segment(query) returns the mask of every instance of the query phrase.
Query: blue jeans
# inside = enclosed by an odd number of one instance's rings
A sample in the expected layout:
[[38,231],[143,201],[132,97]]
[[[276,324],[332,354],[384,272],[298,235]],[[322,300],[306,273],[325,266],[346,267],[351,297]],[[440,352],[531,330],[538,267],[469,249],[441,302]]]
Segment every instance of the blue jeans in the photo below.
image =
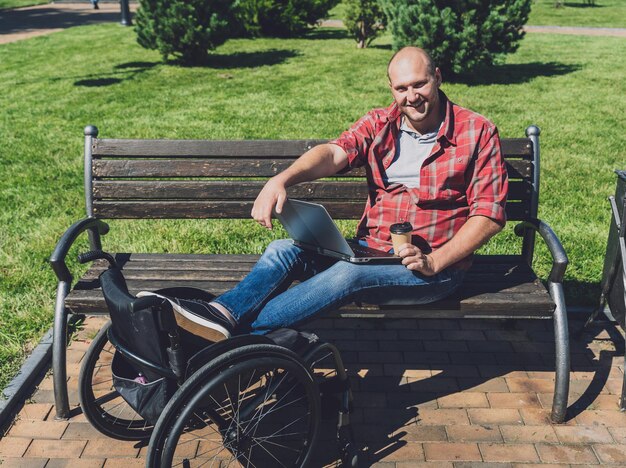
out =
[[[431,277],[409,270],[402,264],[354,264],[324,256],[297,247],[289,240],[279,240],[271,243],[251,271],[236,287],[214,300],[229,310],[238,323],[237,331],[264,334],[277,328],[288,327],[320,314],[353,302],[376,304],[391,298],[407,303],[418,304],[433,302],[449,295],[458,288],[464,277],[464,271],[449,269]],[[293,287],[288,287],[295,281],[301,282]]]

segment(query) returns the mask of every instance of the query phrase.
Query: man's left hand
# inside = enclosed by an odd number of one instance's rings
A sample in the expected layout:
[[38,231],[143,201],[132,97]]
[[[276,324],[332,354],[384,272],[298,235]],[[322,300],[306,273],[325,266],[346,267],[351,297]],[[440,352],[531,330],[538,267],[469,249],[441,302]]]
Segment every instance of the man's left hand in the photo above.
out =
[[435,265],[432,257],[424,253],[417,247],[411,244],[407,243],[400,246],[397,255],[402,258],[402,264],[406,266],[410,270],[417,271],[427,276],[432,276],[437,273]]

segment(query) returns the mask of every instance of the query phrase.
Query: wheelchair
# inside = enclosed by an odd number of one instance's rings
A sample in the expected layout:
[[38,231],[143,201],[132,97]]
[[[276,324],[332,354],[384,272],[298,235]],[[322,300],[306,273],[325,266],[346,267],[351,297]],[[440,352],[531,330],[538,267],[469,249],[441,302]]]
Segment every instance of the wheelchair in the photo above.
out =
[[344,466],[358,466],[358,455],[350,423],[352,396],[348,378],[339,352],[334,345],[321,341],[315,334],[289,329],[280,329],[265,335],[240,335],[212,344],[178,326],[168,297],[207,301],[215,296],[194,288],[173,288],[154,291],[159,294],[136,297],[129,293],[125,279],[113,256],[103,251],[92,251],[78,256],[81,263],[103,259],[109,263],[99,278],[111,319],[98,333],[87,352],[79,375],[79,399],[85,418],[100,432],[114,439],[148,441],[146,467],[236,466],[265,467],[273,466],[296,467],[310,466],[315,456],[322,416],[322,401],[332,401],[338,413],[337,436],[339,456]]

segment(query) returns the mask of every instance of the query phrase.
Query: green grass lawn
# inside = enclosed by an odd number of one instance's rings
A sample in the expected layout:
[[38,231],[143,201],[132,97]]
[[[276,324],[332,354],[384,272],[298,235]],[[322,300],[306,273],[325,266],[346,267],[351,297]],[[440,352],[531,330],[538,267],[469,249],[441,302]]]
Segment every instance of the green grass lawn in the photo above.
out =
[[533,0],[531,12],[527,25],[547,25],[593,27],[622,28],[626,28],[626,1],[622,0],[596,0],[595,5],[587,5],[583,0],[567,1],[563,2],[563,6],[559,8],[555,8],[555,0]]
[[[391,52],[388,38],[379,39],[371,49],[358,50],[342,30],[320,31],[303,40],[232,40],[217,50],[212,67],[184,68],[161,64],[158,54],[139,48],[132,30],[113,24],[77,28],[0,47],[0,174],[0,377],[0,388],[10,379],[28,350],[51,324],[56,282],[47,260],[58,238],[71,223],[84,215],[82,184],[82,130],[86,124],[97,124],[103,137],[240,139],[244,138],[332,138],[373,107],[387,105],[391,99],[385,81],[385,67]],[[522,136],[527,125],[536,124],[542,128],[542,187],[540,216],[550,223],[560,236],[571,258],[565,289],[570,304],[593,304],[597,297],[609,220],[607,197],[615,188],[614,168],[624,168],[624,109],[626,105],[626,61],[611,52],[624,47],[624,38],[528,34],[518,53],[473,83],[445,83],[443,88],[453,100],[484,114],[497,123],[503,136]],[[259,252],[281,231],[267,232],[247,221],[239,224],[214,221],[187,222],[116,222],[105,239],[105,248],[114,251],[213,252]],[[487,247],[485,251],[513,251],[511,230]],[[545,249],[539,247],[538,269],[545,275],[550,269]],[[347,235],[354,224],[343,223]]]
[[13,8],[17,8],[36,5],[50,3],[48,0],[0,0],[0,10],[4,9]]

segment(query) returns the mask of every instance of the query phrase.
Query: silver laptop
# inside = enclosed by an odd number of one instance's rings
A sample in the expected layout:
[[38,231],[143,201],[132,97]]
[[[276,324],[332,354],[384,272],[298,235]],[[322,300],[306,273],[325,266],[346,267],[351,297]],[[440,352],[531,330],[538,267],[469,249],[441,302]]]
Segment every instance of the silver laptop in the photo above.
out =
[[393,263],[401,262],[400,258],[390,253],[360,245],[357,241],[346,240],[339,230],[323,205],[288,198],[284,203],[282,213],[274,213],[291,237],[296,245],[305,249],[313,250],[321,254],[337,258],[354,263],[380,262]]

